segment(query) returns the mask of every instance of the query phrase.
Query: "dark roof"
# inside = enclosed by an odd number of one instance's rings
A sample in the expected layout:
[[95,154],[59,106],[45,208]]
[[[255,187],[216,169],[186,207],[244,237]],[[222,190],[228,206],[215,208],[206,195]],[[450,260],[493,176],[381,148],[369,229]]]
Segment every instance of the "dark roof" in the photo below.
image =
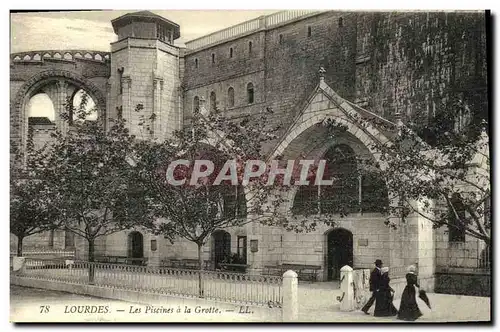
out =
[[159,21],[174,28],[174,39],[180,38],[180,26],[177,24],[161,16],[156,14],[149,11],[138,11],[140,12],[128,13],[117,18],[112,20],[111,22],[115,33],[117,33],[117,28],[121,27],[129,23],[134,20],[145,21]]
[[29,117],[28,120],[28,124],[31,125],[53,125],[54,123],[49,118],[45,117]]

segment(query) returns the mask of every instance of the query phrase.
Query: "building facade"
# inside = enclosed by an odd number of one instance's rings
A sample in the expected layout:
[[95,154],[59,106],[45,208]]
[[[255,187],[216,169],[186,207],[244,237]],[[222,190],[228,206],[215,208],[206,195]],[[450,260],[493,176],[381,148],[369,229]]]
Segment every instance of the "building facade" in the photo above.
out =
[[[11,55],[11,141],[23,147],[30,133],[39,145],[48,140],[50,131],[65,126],[57,114],[62,110],[67,96],[74,96],[81,88],[91,96],[106,124],[112,118],[125,117],[132,133],[141,136],[139,115],[155,115],[149,138],[164,139],[188,122],[196,107],[224,113],[231,118],[258,112],[268,107],[274,110],[273,121],[281,124],[280,139],[265,147],[270,154],[282,154],[287,158],[326,156],[334,148],[342,147],[351,153],[376,158],[369,146],[373,137],[390,140],[391,130],[382,130],[375,123],[382,122],[395,129],[397,115],[403,122],[432,120],[442,104],[451,98],[469,93],[471,84],[487,100],[486,17],[484,12],[345,12],[283,11],[242,23],[188,42],[181,48],[174,44],[182,29],[177,24],[150,12],[127,14],[110,22],[118,38],[107,52],[76,50],[31,51]],[[296,234],[279,228],[253,224],[217,231],[203,249],[204,259],[212,262],[229,253],[238,253],[256,273],[281,263],[318,265],[321,280],[338,279],[340,267],[347,264],[357,268],[369,268],[377,258],[398,271],[417,263],[420,277],[432,287],[437,273],[452,260],[460,268],[475,268],[485,246],[473,238],[450,239],[446,229],[433,229],[430,221],[414,216],[394,230],[384,224],[386,217],[377,212],[376,206],[366,206],[359,212],[351,213],[335,227],[319,226],[314,232]],[[146,257],[149,265],[159,265],[169,261],[198,258],[196,244],[180,240],[172,244],[165,238],[136,229],[117,233],[97,240],[96,256]],[[26,247],[76,248],[77,256],[84,259],[86,242],[61,230],[24,239]],[[55,121],[30,120],[27,108],[30,98],[44,92],[54,104]],[[328,116],[335,116],[349,128],[345,134],[332,140],[325,131],[314,125]],[[348,116],[350,111],[373,120],[373,126],[368,129],[359,128]],[[308,193],[294,193],[293,205],[300,204],[298,197],[307,197]],[[361,204],[364,192],[371,190],[360,185],[358,189]],[[139,104],[145,106],[140,114],[133,109]]]

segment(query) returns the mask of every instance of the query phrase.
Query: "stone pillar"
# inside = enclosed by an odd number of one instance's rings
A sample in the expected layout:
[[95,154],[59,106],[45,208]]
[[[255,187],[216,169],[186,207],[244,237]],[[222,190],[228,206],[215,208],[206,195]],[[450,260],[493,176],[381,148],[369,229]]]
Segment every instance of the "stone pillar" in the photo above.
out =
[[207,104],[205,98],[202,96],[200,96],[199,101],[199,111],[201,115],[207,116],[210,112],[207,108]]
[[282,308],[283,312],[283,322],[293,322],[298,320],[298,278],[297,273],[291,270],[287,270],[283,275],[283,304]]
[[14,258],[13,256],[13,270],[14,272],[18,271],[22,272],[22,268],[23,269],[25,265],[26,259],[25,257],[19,257],[15,256]]
[[353,274],[353,270],[350,266],[346,265],[341,268],[340,272],[341,272],[340,278],[341,282],[340,288],[342,293],[341,297],[340,306],[341,311],[351,311],[355,310],[354,284]]
[[[147,265],[150,266],[160,266],[160,256],[159,245],[160,241],[159,236],[150,235],[148,238],[149,242],[149,248],[150,248],[148,256],[148,260]],[[144,245],[144,250],[146,250],[148,245],[144,244]]]
[[153,109],[152,111],[154,115],[152,121],[153,137],[159,139],[163,139],[162,128],[162,122],[166,120],[162,118],[161,96],[162,94],[163,80],[159,78],[154,78],[153,83]]
[[112,121],[109,120],[113,117],[111,109],[112,107],[111,86],[112,88],[111,78],[109,78],[107,83],[106,84],[106,106],[105,104],[106,109],[100,111],[104,113],[98,114],[99,117],[102,117],[101,121],[105,122],[106,128],[106,132],[111,126]]
[[264,267],[264,253],[262,228],[263,226],[257,221],[253,221],[247,225],[249,225],[247,229],[248,233],[247,238],[247,264],[250,265],[248,270],[250,274],[254,274],[256,275],[261,274]]
[[67,92],[68,86],[67,82],[63,80],[56,81],[56,86],[55,95],[53,95],[53,103],[54,107],[55,115],[56,128],[64,134],[66,133],[69,127],[68,120],[63,118],[62,115],[67,113]]
[[124,73],[122,77],[122,113],[123,117],[126,121],[128,127],[132,132],[132,115],[134,111],[136,105],[131,105],[131,83],[132,81],[128,73]]

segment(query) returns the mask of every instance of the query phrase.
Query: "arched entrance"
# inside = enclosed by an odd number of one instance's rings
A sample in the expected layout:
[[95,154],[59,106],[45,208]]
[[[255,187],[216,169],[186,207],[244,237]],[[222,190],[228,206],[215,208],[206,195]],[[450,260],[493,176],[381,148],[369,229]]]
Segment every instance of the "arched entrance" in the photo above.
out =
[[[128,236],[128,257],[131,258],[143,258],[144,256],[143,240],[143,236],[140,232],[134,231],[136,232],[131,232]],[[139,260],[133,260],[132,262],[135,264],[139,264]]]
[[353,236],[351,232],[343,228],[334,228],[326,234],[327,250],[325,265],[327,269],[327,280],[338,280],[340,277],[340,269],[346,265],[353,266]]
[[231,255],[231,236],[228,232],[221,230],[215,231],[212,235],[212,260],[216,269],[220,268],[220,264],[227,258]]

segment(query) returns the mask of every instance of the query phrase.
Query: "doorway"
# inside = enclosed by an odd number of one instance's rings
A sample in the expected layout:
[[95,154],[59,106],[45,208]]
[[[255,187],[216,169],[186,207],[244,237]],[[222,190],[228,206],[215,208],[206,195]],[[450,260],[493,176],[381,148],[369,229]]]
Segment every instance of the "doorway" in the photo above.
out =
[[[143,235],[139,232],[136,231],[131,233],[128,236],[128,257],[131,258],[143,258],[144,256],[143,239]],[[132,260],[133,264],[140,264],[139,260]]]
[[224,260],[229,258],[231,254],[231,237],[229,233],[220,229],[219,231],[215,231],[212,235],[212,258],[214,265],[215,269],[220,269],[220,265]]
[[353,236],[351,232],[343,228],[335,228],[326,234],[327,239],[327,253],[326,257],[327,277],[328,281],[340,279],[340,269],[346,265],[353,267]]

